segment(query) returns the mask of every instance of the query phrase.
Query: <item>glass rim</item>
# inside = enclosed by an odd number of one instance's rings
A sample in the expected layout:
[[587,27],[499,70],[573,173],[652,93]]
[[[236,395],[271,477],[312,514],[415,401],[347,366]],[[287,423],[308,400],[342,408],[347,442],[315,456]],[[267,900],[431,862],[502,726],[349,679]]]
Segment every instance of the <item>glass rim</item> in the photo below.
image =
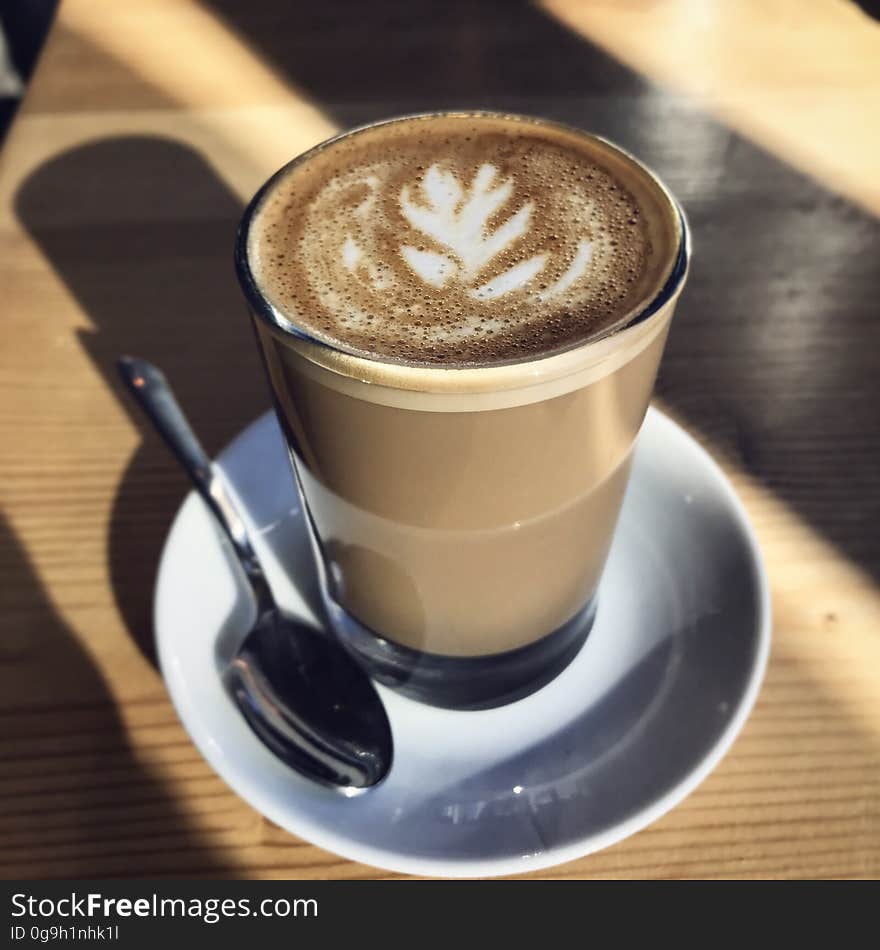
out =
[[[322,141],[296,156],[273,173],[256,192],[244,210],[236,232],[234,258],[237,278],[252,313],[275,334],[303,344],[315,346],[325,355],[338,354],[349,365],[361,365],[405,373],[410,370],[419,374],[480,373],[536,364],[578,351],[588,352],[591,347],[647,321],[677,295],[688,271],[691,254],[690,228],[681,205],[657,174],[643,162],[617,144],[599,135],[571,125],[536,116],[489,110],[465,110],[428,111],[399,115],[362,124],[345,130]],[[263,202],[279,182],[315,155],[342,140],[379,127],[407,121],[456,117],[483,117],[509,120],[553,128],[597,142],[629,161],[650,180],[666,201],[672,214],[676,243],[671,255],[672,265],[666,280],[653,295],[638,303],[623,320],[588,338],[536,356],[479,364],[447,365],[369,355],[356,348],[318,337],[291,319],[268,299],[251,269],[248,248],[251,225]]]

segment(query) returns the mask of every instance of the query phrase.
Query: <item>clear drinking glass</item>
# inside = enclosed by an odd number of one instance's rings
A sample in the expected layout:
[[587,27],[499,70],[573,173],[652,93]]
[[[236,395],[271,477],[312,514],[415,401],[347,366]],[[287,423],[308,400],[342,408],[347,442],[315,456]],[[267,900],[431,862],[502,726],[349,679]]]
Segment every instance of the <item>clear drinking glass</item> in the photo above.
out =
[[[282,178],[309,161],[315,150],[298,157],[265,184],[246,210],[238,235],[236,260],[300,493],[324,569],[328,620],[334,631],[378,679],[426,702],[462,708],[491,707],[526,694],[557,674],[577,652],[592,624],[600,578],[626,487],[634,444],[646,412],[672,315],[689,267],[689,238],[683,213],[665,186],[633,157],[598,137],[579,132],[605,165],[616,172],[655,218],[667,259],[659,286],[614,331],[549,356],[501,365],[454,369],[364,358],[315,338],[271,304],[254,275],[249,252],[250,227],[263,202]],[[431,115],[388,120],[392,122],[430,121]],[[362,133],[357,129],[329,142]]]

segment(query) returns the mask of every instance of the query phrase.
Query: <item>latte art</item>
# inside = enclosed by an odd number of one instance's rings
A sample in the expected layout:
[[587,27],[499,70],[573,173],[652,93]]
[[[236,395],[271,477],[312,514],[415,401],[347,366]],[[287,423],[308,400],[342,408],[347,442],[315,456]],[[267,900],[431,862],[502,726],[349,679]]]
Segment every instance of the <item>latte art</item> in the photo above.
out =
[[271,302],[314,335],[356,353],[409,362],[477,365],[523,359],[569,346],[609,327],[639,302],[653,249],[640,204],[619,178],[570,133],[494,117],[462,115],[424,120],[403,120],[347,136],[314,153],[301,171],[294,167],[264,202],[249,249]]
[[[455,275],[464,283],[475,281],[487,264],[527,231],[533,207],[532,201],[525,203],[493,231],[489,230],[489,219],[505,206],[511,196],[512,184],[510,178],[493,189],[498,170],[486,163],[480,167],[468,192],[464,192],[454,173],[435,164],[430,167],[422,180],[421,195],[414,199],[409,185],[404,185],[400,195],[401,208],[409,224],[452,254],[424,251],[408,245],[401,249],[406,260],[424,280],[442,287]],[[477,287],[471,293],[478,298],[485,290]],[[542,262],[537,258],[538,264],[531,276],[539,270]]]
[[[479,275],[491,261],[527,233],[534,206],[532,200],[525,203],[492,232],[488,222],[509,201],[512,191],[512,178],[493,188],[498,169],[487,163],[480,167],[468,193],[464,193],[453,173],[444,171],[436,164],[430,167],[423,180],[424,204],[411,200],[409,186],[404,186],[399,197],[403,213],[412,226],[445,248],[446,252],[427,251],[410,245],[401,246],[401,253],[412,269],[425,281],[434,286],[443,287],[455,278],[467,285],[470,295],[478,300],[493,300],[523,287],[539,275],[547,263],[548,252],[539,253],[501,273],[488,282],[478,286]],[[548,299],[566,289],[582,275],[592,256],[592,243],[582,239],[569,271],[542,294],[537,294],[538,299]]]
[[[532,201],[525,203],[494,231],[489,230],[489,220],[509,201],[513,188],[511,178],[494,187],[498,169],[486,163],[479,169],[468,194],[464,194],[455,176],[433,164],[423,180],[423,191],[428,207],[411,202],[408,185],[401,192],[401,206],[409,223],[445,247],[453,255],[424,250],[408,245],[402,247],[401,252],[409,265],[428,283],[442,287],[455,278],[466,284],[470,283],[469,292],[476,300],[493,300],[522,288],[539,275],[546,266],[549,254],[545,250],[512,267],[477,287],[480,273],[493,259],[528,232],[534,205]],[[535,295],[538,300],[549,299],[567,289],[583,274],[592,257],[592,241],[580,240],[575,258],[566,273],[551,286]]]

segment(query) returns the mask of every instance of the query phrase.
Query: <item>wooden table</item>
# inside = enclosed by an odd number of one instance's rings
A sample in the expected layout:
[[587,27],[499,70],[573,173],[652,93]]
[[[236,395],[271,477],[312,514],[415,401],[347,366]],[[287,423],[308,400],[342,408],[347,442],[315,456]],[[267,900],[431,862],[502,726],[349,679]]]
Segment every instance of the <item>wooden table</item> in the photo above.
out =
[[237,2],[230,0],[65,0],[0,162],[0,487],[3,503],[0,597],[0,873],[4,876],[158,876],[375,877],[380,872],[339,858],[281,832],[234,795],[203,761],[178,722],[153,661],[150,599],[160,545],[187,487],[163,449],[134,415],[113,374],[117,354],[134,351],[164,366],[209,448],[215,452],[268,404],[229,259],[233,230],[244,201],[273,169],[338,127],[393,113],[451,106],[500,107],[555,117],[605,133],[654,165],[680,196],[692,219],[697,255],[660,376],[661,401],[724,463],[756,526],[769,568],[775,618],[772,657],[761,697],[741,737],[715,772],[674,812],[617,846],[545,873],[545,877],[871,877],[880,872],[880,567],[877,381],[880,368],[880,190],[880,26],[855,4],[838,0],[717,3],[549,0],[545,3]]

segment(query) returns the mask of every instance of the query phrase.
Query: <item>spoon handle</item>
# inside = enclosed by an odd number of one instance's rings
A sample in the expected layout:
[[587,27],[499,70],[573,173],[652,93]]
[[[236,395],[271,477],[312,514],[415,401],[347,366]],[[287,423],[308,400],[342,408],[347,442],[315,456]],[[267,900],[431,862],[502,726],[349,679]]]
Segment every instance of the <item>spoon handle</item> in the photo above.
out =
[[116,362],[121,378],[191,480],[193,485],[225,532],[252,587],[259,611],[273,607],[274,601],[260,563],[250,541],[244,524],[224,484],[191,427],[177,401],[164,375],[156,366],[140,358],[124,356]]

